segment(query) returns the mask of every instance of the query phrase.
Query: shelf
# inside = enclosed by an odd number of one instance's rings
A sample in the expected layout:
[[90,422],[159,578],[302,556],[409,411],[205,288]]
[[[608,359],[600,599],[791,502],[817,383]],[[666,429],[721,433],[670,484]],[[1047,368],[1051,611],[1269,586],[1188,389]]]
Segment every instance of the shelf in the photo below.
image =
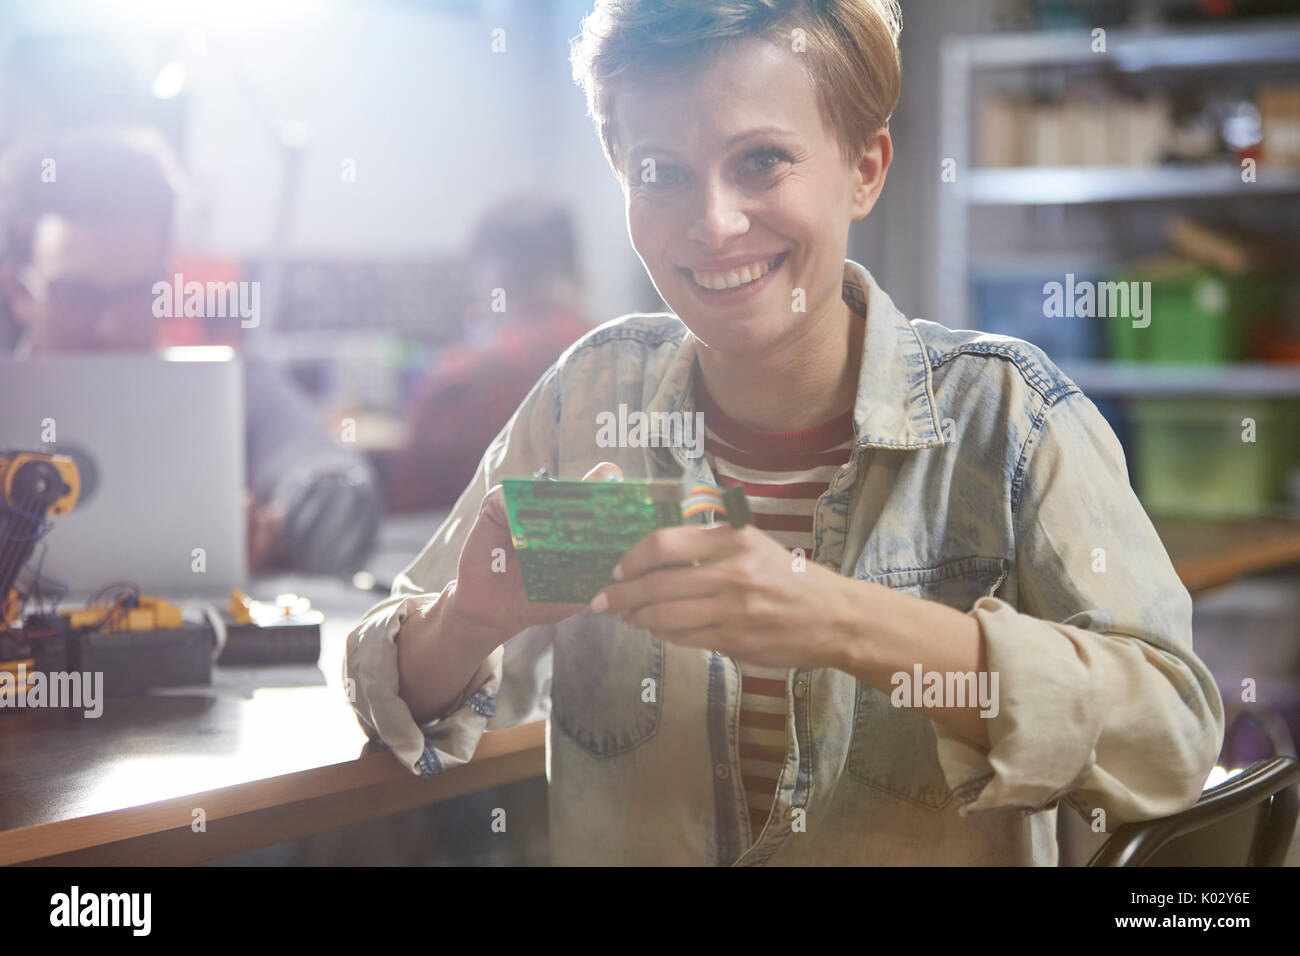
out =
[[1106,30],[1106,53],[1093,53],[1091,30],[1063,30],[955,38],[947,42],[946,51],[975,69],[1017,68],[1035,66],[1061,67],[1088,64],[1134,73],[1148,69],[1245,65],[1294,62],[1300,43],[1300,19],[1280,19],[1206,25],[1149,28],[1118,28]]
[[1300,167],[1258,166],[1256,182],[1242,183],[1240,165],[1227,159],[1207,164],[1142,167],[1080,166],[977,168],[971,160],[977,114],[971,105],[978,72],[985,71],[984,80],[999,80],[990,70],[1058,70],[1137,73],[1154,70],[1237,68],[1253,69],[1260,79],[1300,70],[1300,16],[1187,25],[1162,25],[1106,28],[1106,53],[1093,53],[1093,31],[1086,28],[948,37],[942,44],[939,68],[939,107],[940,155],[954,160],[958,180],[940,190],[936,210],[938,258],[945,266],[937,275],[933,311],[960,325],[973,322],[970,294],[971,247],[979,245],[972,222],[975,207],[1027,208],[1089,204],[1266,198],[1274,201],[1300,195]]
[[1212,165],[1154,167],[1020,167],[975,169],[969,174],[963,194],[967,202],[973,205],[1046,205],[1209,197],[1300,194],[1300,168],[1258,168],[1256,182],[1242,182],[1240,167],[1216,164]]
[[1014,277],[1037,278],[1053,274],[1063,275],[1069,271],[1078,275],[1086,272],[1101,273],[1115,273],[1131,265],[1131,259],[1112,251],[1099,251],[1095,248],[1049,248],[1026,252],[1006,251],[983,253],[971,258],[968,270],[972,278],[993,277]]
[[1061,360],[1057,364],[1089,397],[1158,397],[1162,396],[1300,398],[1300,365],[1241,363],[1226,365],[1173,365],[1154,363],[1127,363],[1099,360]]

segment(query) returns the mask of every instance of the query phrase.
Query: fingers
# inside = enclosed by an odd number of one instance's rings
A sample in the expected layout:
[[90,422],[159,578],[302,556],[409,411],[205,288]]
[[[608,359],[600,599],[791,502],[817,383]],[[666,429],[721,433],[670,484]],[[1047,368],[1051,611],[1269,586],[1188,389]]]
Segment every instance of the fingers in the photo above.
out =
[[729,611],[726,600],[717,596],[651,603],[628,611],[623,615],[624,622],[630,627],[656,632],[684,632],[719,626],[724,622]]
[[480,514],[499,526],[508,529],[508,523],[503,490],[500,483],[492,486],[486,494],[480,509]]
[[557,623],[588,608],[587,605],[581,604],[533,602],[529,604],[529,624],[535,623],[542,624]]
[[631,580],[657,567],[710,562],[735,552],[743,542],[744,529],[735,529],[725,525],[707,527],[685,525],[679,527],[661,528],[646,536],[624,556],[614,570],[614,580]]
[[621,470],[617,464],[610,462],[600,462],[590,470],[584,476],[583,480],[622,480],[624,476]]
[[646,605],[695,598],[711,597],[722,592],[724,583],[713,567],[701,566],[657,569],[623,583],[614,583],[606,586],[590,606],[599,613],[619,613]]

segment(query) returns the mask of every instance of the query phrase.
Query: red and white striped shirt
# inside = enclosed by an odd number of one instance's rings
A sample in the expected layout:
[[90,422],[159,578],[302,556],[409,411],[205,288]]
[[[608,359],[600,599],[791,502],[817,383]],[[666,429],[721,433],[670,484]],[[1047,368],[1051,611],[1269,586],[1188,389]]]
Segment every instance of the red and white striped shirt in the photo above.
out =
[[[746,492],[755,525],[788,549],[800,548],[811,563],[814,546],[813,517],[816,502],[850,456],[854,438],[852,410],[818,426],[790,432],[761,431],[742,424],[727,416],[711,399],[701,379],[696,380],[696,409],[704,413],[705,447],[720,485],[725,489],[740,483]],[[740,761],[752,839],[756,839],[769,818],[787,749],[786,687],[790,671],[739,663],[742,676],[740,727]]]

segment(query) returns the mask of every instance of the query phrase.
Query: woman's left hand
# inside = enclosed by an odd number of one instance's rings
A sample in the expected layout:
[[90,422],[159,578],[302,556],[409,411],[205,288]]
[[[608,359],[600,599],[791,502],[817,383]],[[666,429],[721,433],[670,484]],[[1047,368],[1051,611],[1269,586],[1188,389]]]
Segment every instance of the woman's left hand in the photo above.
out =
[[737,530],[727,525],[708,527],[692,525],[655,530],[629,551],[615,570],[616,581],[593,598],[591,609],[600,613],[620,613],[627,625],[649,631],[656,637],[679,645],[704,648],[753,665],[793,669],[839,667],[845,641],[865,627],[861,609],[856,606],[862,595],[849,589],[855,583],[784,547],[752,524]]

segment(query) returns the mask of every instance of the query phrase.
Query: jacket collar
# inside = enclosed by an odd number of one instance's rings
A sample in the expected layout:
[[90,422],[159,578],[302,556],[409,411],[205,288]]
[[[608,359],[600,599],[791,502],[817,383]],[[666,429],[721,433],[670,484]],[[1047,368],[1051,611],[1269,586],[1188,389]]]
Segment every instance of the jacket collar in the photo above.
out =
[[846,258],[844,274],[844,298],[857,310],[868,309],[854,418],[858,444],[876,447],[909,449],[942,446],[932,388],[932,372],[926,348],[915,328],[863,266]]
[[[850,259],[844,260],[843,297],[852,309],[867,316],[854,418],[857,445],[907,450],[943,445],[932,392],[931,368],[925,348],[912,323],[901,313],[865,267]],[[655,413],[694,413],[693,385],[696,368],[697,340],[688,330],[676,355],[646,407],[652,423],[661,419]]]

